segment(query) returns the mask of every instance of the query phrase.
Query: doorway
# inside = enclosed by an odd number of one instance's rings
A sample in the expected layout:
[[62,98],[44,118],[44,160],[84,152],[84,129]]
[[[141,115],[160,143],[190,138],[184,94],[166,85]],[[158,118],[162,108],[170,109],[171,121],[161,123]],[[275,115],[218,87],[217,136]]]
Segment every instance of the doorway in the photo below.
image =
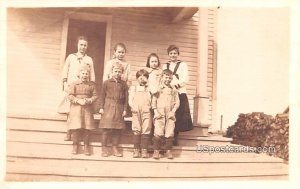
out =
[[104,22],[89,21],[76,19],[69,19],[68,31],[66,51],[66,56],[70,55],[69,54],[77,52],[77,36],[85,36],[88,38],[88,42],[87,55],[93,59],[94,65],[95,75],[95,79],[98,95],[102,87],[103,79],[104,62],[105,54],[106,29],[106,23]]

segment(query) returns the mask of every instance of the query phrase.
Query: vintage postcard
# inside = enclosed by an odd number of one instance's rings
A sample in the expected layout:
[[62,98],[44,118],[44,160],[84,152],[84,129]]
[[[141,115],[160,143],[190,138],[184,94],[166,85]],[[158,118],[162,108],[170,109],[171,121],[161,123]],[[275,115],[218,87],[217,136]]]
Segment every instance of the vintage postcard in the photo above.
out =
[[[56,184],[62,187],[98,187],[104,183],[109,187],[139,187],[150,183],[162,187],[181,187],[180,181],[185,181],[186,187],[196,187],[201,184],[205,187],[235,187],[264,187],[269,184],[275,187],[293,188],[295,180],[299,177],[297,161],[299,157],[299,131],[297,127],[300,102],[299,97],[299,24],[300,16],[298,12],[299,5],[295,2],[274,1],[273,3],[258,2],[210,2],[150,1],[127,1],[120,3],[104,1],[63,1],[7,1],[1,2],[1,21],[3,28],[1,32],[1,73],[5,93],[1,99],[4,105],[1,112],[3,120],[3,180],[1,188],[30,187],[47,181],[46,187]],[[244,185],[243,181],[260,181],[249,184]]]

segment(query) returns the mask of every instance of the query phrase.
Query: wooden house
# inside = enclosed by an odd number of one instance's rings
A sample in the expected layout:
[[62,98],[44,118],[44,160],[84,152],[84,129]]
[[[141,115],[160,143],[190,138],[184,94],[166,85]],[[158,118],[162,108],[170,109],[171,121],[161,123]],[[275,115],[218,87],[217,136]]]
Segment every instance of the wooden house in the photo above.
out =
[[[69,180],[176,179],[205,180],[222,178],[227,179],[287,178],[287,166],[279,159],[257,154],[216,154],[212,155],[196,153],[196,145],[229,145],[231,140],[218,136],[208,136],[208,129],[213,122],[214,115],[216,71],[216,41],[215,8],[149,7],[145,8],[93,7],[86,8],[7,8],[7,154],[7,180],[23,180],[28,181],[45,180],[64,181]],[[147,56],[153,52],[158,54],[162,63],[168,60],[166,49],[171,44],[176,44],[180,49],[180,58],[188,64],[189,69],[188,96],[195,129],[181,135],[179,146],[175,148],[177,158],[171,161],[163,159],[159,162],[151,159],[132,160],[131,155],[130,134],[125,132],[123,149],[125,155],[124,159],[112,158],[104,159],[100,157],[99,141],[95,135],[94,155],[90,157],[69,155],[70,142],[64,142],[63,137],[66,130],[66,115],[57,114],[57,106],[61,99],[62,89],[61,69],[68,54],[76,51],[75,40],[78,35],[86,35],[89,39],[88,54],[93,57],[97,84],[101,90],[103,71],[106,63],[112,56],[114,44],[121,42],[125,43],[128,50],[125,58],[132,66],[132,75],[134,79],[135,72],[146,64]],[[128,173],[132,166],[139,167],[137,172]]]

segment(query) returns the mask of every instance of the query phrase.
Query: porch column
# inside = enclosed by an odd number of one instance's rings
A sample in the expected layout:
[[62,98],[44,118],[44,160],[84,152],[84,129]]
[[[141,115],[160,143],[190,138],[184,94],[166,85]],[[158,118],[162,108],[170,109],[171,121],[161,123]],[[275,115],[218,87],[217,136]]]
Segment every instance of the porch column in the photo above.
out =
[[209,98],[207,92],[207,78],[208,56],[208,12],[207,8],[199,8],[199,14],[198,37],[198,71],[197,88],[196,95],[194,99],[194,124],[195,126],[199,126],[204,129],[204,133],[207,132],[208,128],[211,124],[209,120]]

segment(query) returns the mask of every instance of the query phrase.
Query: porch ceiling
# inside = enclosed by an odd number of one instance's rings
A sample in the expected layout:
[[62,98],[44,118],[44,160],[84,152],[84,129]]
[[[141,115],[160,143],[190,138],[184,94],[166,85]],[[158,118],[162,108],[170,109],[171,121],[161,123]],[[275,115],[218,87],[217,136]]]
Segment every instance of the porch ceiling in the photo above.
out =
[[166,10],[166,11],[170,17],[171,22],[175,23],[181,21],[181,20],[190,18],[198,11],[198,7],[168,7],[164,9]]

